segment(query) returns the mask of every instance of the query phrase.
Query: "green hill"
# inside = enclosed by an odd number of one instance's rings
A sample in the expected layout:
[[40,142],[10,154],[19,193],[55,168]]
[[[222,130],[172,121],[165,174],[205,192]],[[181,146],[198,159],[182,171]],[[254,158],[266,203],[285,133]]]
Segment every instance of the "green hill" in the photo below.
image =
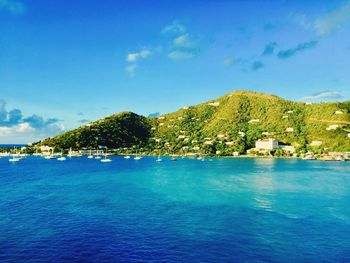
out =
[[[290,144],[302,150],[311,148],[315,151],[350,151],[350,139],[348,135],[350,128],[350,102],[309,104],[290,101],[271,95],[246,91],[236,91],[216,99],[195,106],[185,107],[175,112],[152,118],[147,118],[131,113],[122,113],[110,116],[61,135],[43,141],[42,144],[54,145],[60,148],[67,148],[96,147],[96,145],[104,145],[110,148],[121,148],[134,146],[130,151],[141,148],[148,153],[180,153],[187,152],[214,153],[218,151],[224,155],[231,155],[233,151],[243,152],[247,149],[254,147],[255,141],[261,138],[272,137],[285,144]],[[313,141],[317,141],[322,146],[311,146]]]

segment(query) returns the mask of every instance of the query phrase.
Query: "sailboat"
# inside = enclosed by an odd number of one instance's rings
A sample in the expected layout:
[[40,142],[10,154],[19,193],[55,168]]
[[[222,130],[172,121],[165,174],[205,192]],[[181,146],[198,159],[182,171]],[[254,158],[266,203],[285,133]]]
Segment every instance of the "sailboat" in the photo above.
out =
[[66,159],[67,158],[63,156],[63,152],[61,152],[60,157],[56,159],[59,161],[65,161]]
[[159,157],[161,156],[159,154],[156,160],[156,162],[161,162],[163,160]]
[[92,150],[90,148],[90,154],[86,157],[89,159],[93,159],[94,157],[92,154]]
[[9,159],[9,162],[16,162],[20,161],[21,158],[19,156],[16,152],[16,147],[14,147],[14,149],[15,153],[11,155],[13,157]]
[[111,162],[113,161],[109,158],[107,158],[107,148],[104,156],[104,159],[101,159],[101,162],[105,163],[106,162]]

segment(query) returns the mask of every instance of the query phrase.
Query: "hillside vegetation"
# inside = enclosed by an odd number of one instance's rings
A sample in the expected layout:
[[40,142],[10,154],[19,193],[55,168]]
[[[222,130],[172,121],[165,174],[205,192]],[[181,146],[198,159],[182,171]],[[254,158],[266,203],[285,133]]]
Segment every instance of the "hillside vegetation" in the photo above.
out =
[[[127,148],[128,152],[139,151],[141,147],[147,153],[205,153],[209,154],[218,152],[223,155],[231,155],[233,151],[243,152],[248,149],[253,147],[257,139],[275,137],[280,143],[292,145],[303,151],[311,148],[316,151],[350,151],[350,139],[347,135],[350,131],[350,102],[309,104],[285,100],[276,96],[246,91],[235,91],[220,98],[197,105],[183,108],[175,112],[152,118],[148,118],[132,113],[122,113],[110,116],[55,137],[44,140],[41,144],[53,145],[64,149],[71,148],[94,147],[102,145],[112,148]],[[311,147],[312,141],[320,141],[321,145]]]

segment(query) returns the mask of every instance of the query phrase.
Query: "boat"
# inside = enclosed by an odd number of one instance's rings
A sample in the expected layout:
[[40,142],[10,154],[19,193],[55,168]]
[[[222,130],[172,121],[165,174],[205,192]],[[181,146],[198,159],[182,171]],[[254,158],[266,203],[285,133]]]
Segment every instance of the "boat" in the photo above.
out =
[[56,159],[59,161],[65,161],[66,159],[66,157],[62,156]]
[[50,154],[51,155],[47,155],[43,157],[46,159],[54,159],[55,157],[54,156]]
[[178,159],[174,156],[172,156],[170,160],[172,161],[176,161]]
[[304,160],[317,160],[317,158],[315,156],[311,155],[307,155],[302,158]]
[[132,158],[128,155],[124,156],[124,159],[128,159]]
[[134,160],[138,160],[142,159],[142,156],[136,156],[135,155]]
[[106,151],[104,155],[104,159],[100,159],[102,160],[100,161],[104,163],[111,162],[113,161],[109,158],[107,158],[108,154],[107,152],[107,148],[106,146]]
[[16,155],[13,155],[12,157],[12,158],[9,159],[9,162],[16,162],[20,161],[20,158],[14,156]]
[[156,162],[161,162],[162,160],[159,155],[158,158],[157,157]]
[[90,154],[86,157],[89,159],[93,159],[94,157],[92,154],[92,150],[90,150]]

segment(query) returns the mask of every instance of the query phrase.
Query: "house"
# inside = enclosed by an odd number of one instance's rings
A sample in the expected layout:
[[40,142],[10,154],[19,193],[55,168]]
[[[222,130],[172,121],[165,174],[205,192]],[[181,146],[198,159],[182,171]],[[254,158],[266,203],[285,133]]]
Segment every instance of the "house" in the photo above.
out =
[[272,138],[268,138],[270,139],[263,139],[257,140],[255,144],[255,148],[259,150],[273,150],[279,148],[278,141]]
[[286,132],[294,132],[294,128],[292,127],[288,127],[287,129],[286,127]]
[[230,142],[226,142],[224,143],[228,146],[230,146],[234,145],[234,141],[228,141]]
[[339,114],[343,114],[343,111],[339,110],[337,110],[337,112],[336,110],[334,114],[341,115]]
[[218,134],[217,137],[220,138],[225,138],[225,135],[223,134]]
[[205,141],[204,144],[207,145],[212,145],[213,141]]
[[310,143],[310,146],[314,147],[315,146],[320,146],[324,143],[322,141],[314,140]]
[[48,145],[43,145],[41,146],[40,147],[40,152],[44,155],[50,155],[53,151],[53,147],[47,146]]
[[284,151],[287,152],[291,153],[295,153],[295,147],[290,145],[280,145],[279,148]]
[[255,124],[259,123],[261,121],[258,119],[253,119],[249,121],[248,122],[248,123]]
[[241,154],[238,152],[233,152],[232,155],[235,157],[237,157]]
[[268,136],[272,134],[271,133],[266,131],[261,133],[263,134],[262,135]]
[[286,119],[290,116],[287,115],[284,115],[283,114],[282,119]]
[[189,106],[184,106],[183,109],[185,110],[189,109]]
[[207,104],[207,105],[212,106],[217,107],[221,104],[218,102],[212,102]]
[[245,133],[240,131],[239,130],[238,135],[240,135],[242,137],[246,136],[245,135]]
[[338,124],[332,124],[334,125],[330,125],[325,129],[328,131],[335,130],[340,127],[339,126]]

